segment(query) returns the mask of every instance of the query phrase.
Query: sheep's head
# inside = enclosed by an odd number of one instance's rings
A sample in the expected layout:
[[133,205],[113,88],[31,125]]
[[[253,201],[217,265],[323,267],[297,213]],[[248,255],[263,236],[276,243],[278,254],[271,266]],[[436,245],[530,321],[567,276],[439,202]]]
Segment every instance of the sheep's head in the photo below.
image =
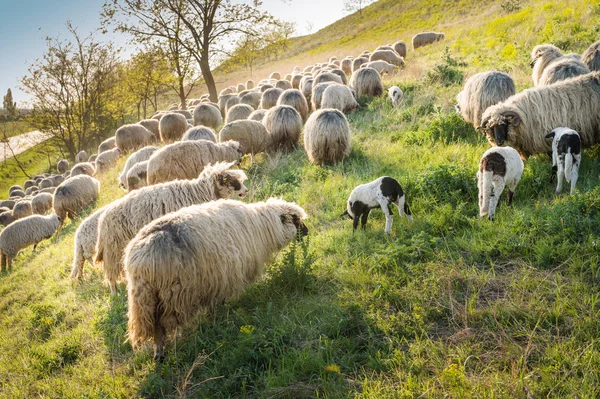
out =
[[248,190],[244,183],[247,178],[246,174],[241,170],[225,170],[218,173],[216,177],[217,192],[218,192],[220,198],[228,198],[236,196],[243,197],[247,196]]
[[515,111],[507,110],[497,114],[484,116],[479,129],[484,131],[488,138],[498,146],[502,146],[508,138],[510,129],[518,126],[521,122],[520,116]]
[[531,56],[532,60],[529,67],[533,68],[538,60],[542,58],[550,57],[550,59],[561,57],[562,53],[559,48],[553,45],[546,44],[542,45],[535,46],[532,51]]
[[287,202],[283,200],[275,198],[270,198],[266,204],[278,214],[281,222],[286,230],[289,229],[290,234],[293,230],[299,239],[308,235],[308,229],[303,221],[307,216],[306,212],[299,206],[294,203]]

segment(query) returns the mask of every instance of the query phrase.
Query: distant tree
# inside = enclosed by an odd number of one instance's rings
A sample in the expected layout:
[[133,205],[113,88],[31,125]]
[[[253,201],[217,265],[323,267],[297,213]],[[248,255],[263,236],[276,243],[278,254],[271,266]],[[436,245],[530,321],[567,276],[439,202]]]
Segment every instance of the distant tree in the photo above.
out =
[[16,119],[18,115],[18,112],[16,102],[13,101],[13,98],[11,89],[9,87],[6,94],[3,98],[3,107],[6,111],[8,116],[8,119]]
[[312,33],[312,32],[314,28],[314,23],[311,21],[306,21],[305,25],[306,33],[308,34]]
[[261,56],[265,45],[265,39],[259,36],[245,35],[237,42],[236,50],[230,55],[229,64],[242,65],[248,69],[252,78],[253,75],[253,70],[256,63]]
[[351,13],[358,11],[360,16],[362,17],[362,12],[363,8],[364,8],[373,2],[375,0],[344,0],[343,4],[344,8],[344,11]]

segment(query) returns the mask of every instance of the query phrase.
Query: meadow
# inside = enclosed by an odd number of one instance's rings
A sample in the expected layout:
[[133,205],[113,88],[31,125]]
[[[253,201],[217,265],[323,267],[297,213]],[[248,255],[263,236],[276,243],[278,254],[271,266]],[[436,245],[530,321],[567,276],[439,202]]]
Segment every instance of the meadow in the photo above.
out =
[[[302,51],[283,64],[264,66],[272,70],[313,57],[346,56],[346,49],[367,47],[407,38],[428,25],[445,32],[448,40],[407,54],[407,70],[385,81],[386,87],[397,84],[405,94],[404,106],[395,110],[386,98],[359,98],[360,110],[347,115],[352,129],[352,154],[336,166],[312,166],[302,147],[289,154],[258,155],[254,164],[247,158],[240,166],[248,172],[249,203],[275,196],[299,203],[307,212],[308,238],[285,249],[268,268],[264,280],[170,338],[164,363],[153,362],[151,344],[136,352],[126,340],[127,302],[125,286],[112,298],[99,270],[86,265],[82,283],[69,281],[74,233],[80,220],[69,221],[55,237],[19,255],[12,271],[0,274],[0,396],[9,398],[42,397],[66,398],[189,397],[299,398],[304,397],[413,398],[422,397],[483,398],[598,397],[600,393],[600,148],[585,150],[576,195],[555,195],[548,155],[529,158],[511,208],[503,196],[494,222],[479,218],[476,173],[480,157],[490,144],[454,111],[453,103],[466,75],[493,68],[510,72],[520,89],[531,86],[528,53],[535,44],[552,41],[566,51],[581,51],[598,38],[600,11],[599,1],[547,2],[521,2],[519,9],[507,12],[499,4],[462,0],[447,6],[442,1],[404,2],[402,6],[383,0],[363,11],[365,35],[348,36],[351,29],[336,29],[336,24],[354,24],[356,16],[338,22],[321,34],[323,44],[310,46],[298,38]],[[366,230],[352,231],[352,222],[339,216],[353,187],[386,174],[400,180],[415,219],[411,222],[395,214],[391,236],[384,233],[385,220],[381,211],[372,211]],[[121,159],[117,167],[101,177],[102,189],[95,210],[124,195],[115,182],[126,159]]]

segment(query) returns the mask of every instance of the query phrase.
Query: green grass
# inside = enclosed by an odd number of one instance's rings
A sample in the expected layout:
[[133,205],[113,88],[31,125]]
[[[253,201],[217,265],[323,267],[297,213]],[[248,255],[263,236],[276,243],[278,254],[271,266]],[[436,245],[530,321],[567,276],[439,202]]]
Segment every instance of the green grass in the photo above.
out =
[[5,137],[3,136],[10,137],[15,136],[21,134],[30,132],[34,130],[27,122],[23,121],[14,121],[10,122],[0,122],[0,137]]
[[[151,344],[134,353],[125,339],[127,299],[123,285],[112,299],[99,271],[86,267],[82,284],[69,282],[74,233],[79,221],[68,222],[57,236],[41,244],[33,255],[28,248],[17,259],[13,271],[0,274],[0,396],[11,398],[32,397],[204,397],[298,398],[305,397],[415,398],[420,397],[485,398],[596,397],[600,396],[600,167],[598,146],[584,152],[576,195],[555,195],[548,156],[529,158],[512,207],[500,204],[495,223],[478,218],[476,172],[481,154],[489,147],[485,140],[453,112],[452,101],[461,85],[454,77],[484,68],[499,56],[496,47],[480,49],[484,65],[473,65],[478,58],[449,39],[450,53],[468,66],[452,66],[440,61],[445,45],[436,45],[413,57],[414,65],[431,65],[414,76],[401,75],[385,85],[399,84],[406,95],[405,107],[396,110],[384,99],[360,99],[361,109],[348,116],[353,131],[351,156],[336,166],[318,167],[310,164],[303,150],[271,157],[259,155],[254,166],[245,160],[251,192],[246,201],[260,201],[275,195],[301,204],[308,214],[309,240],[286,248],[268,268],[266,277],[239,296],[170,338],[164,365],[154,365]],[[405,189],[415,221],[395,217],[391,236],[384,235],[385,220],[381,211],[373,211],[366,229],[353,233],[350,220],[338,218],[354,186],[385,174],[396,177]],[[529,11],[523,6],[521,17],[497,15],[498,32],[510,25],[514,34],[533,43],[544,41],[545,22],[563,14],[564,10],[534,2]],[[571,44],[576,48],[585,48],[584,38],[598,26],[594,5],[575,3],[571,21],[587,20],[586,31]],[[102,189],[97,208],[123,195],[114,183],[124,161],[101,179]],[[512,62],[520,87],[528,86],[525,47]],[[485,19],[471,28],[477,41],[484,42],[496,34]],[[469,3],[455,2],[443,20],[449,20],[456,8]],[[439,16],[439,9],[431,6],[430,12]],[[536,28],[530,31],[532,17]]]
[[[49,167],[48,157],[44,146],[47,144],[41,143],[17,155],[18,160],[24,168],[26,173],[30,176],[46,172],[52,172],[56,164],[55,158],[59,156],[51,156],[52,167]],[[18,184],[22,185],[24,181],[28,179],[27,175],[22,170],[15,159],[12,157],[0,163],[0,194],[2,199],[8,197],[8,188],[14,184]]]

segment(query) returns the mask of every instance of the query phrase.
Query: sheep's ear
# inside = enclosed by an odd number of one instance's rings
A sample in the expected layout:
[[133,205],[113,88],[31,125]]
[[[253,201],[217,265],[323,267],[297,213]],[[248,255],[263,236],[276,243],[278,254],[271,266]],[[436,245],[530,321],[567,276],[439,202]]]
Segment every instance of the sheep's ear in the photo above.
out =
[[482,120],[479,127],[476,129],[480,130],[484,130],[487,129],[487,125],[489,122],[490,118],[489,116],[483,119]]
[[520,124],[521,120],[520,116],[515,112],[513,111],[508,111],[504,113],[503,112],[503,116],[508,119],[508,120],[512,125],[517,126]]
[[227,183],[228,179],[228,176],[225,174],[219,174],[218,179],[219,184],[223,186]]
[[546,135],[545,138],[553,138],[555,137],[555,133],[553,130],[552,132]]

